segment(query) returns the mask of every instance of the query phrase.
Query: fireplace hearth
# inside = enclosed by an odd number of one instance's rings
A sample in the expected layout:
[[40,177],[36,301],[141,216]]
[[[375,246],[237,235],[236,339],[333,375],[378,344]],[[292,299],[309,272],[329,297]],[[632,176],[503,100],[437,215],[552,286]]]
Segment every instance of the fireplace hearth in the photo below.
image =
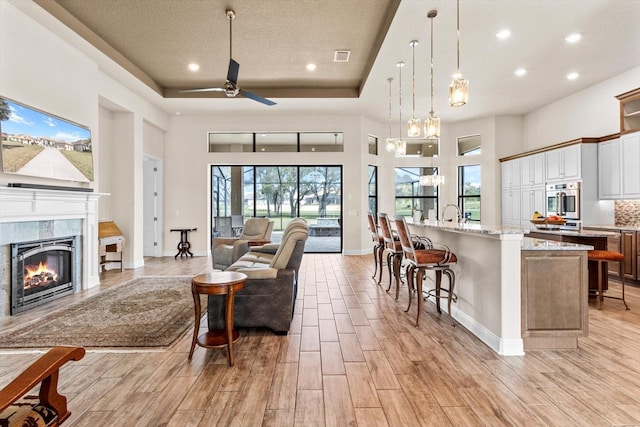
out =
[[74,261],[76,257],[76,236],[15,243],[11,243],[11,316],[61,297],[74,293],[77,280],[75,276]]

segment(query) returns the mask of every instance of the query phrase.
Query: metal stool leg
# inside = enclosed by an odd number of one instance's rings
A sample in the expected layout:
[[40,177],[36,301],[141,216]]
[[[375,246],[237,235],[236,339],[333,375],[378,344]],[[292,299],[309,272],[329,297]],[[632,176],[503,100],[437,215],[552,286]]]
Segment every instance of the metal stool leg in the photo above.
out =
[[620,261],[621,269],[620,267],[621,273],[621,278],[622,294],[622,298],[621,298],[625,306],[626,310],[630,310],[630,309],[626,302],[625,297],[625,287],[624,268],[624,264],[621,262]]

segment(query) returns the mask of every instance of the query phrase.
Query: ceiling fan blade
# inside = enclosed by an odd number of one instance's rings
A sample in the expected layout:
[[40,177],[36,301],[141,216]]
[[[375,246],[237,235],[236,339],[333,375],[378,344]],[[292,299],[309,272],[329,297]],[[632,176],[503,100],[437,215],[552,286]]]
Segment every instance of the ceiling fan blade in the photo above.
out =
[[227,77],[227,81],[231,81],[235,86],[237,83],[239,71],[239,63],[234,60],[230,58]]
[[208,92],[225,92],[225,88],[200,88],[198,89],[181,90],[180,93],[189,93]]
[[268,106],[276,105],[276,103],[275,102],[268,99],[262,97],[251,92],[241,89],[240,90],[240,94],[243,96],[259,102]]

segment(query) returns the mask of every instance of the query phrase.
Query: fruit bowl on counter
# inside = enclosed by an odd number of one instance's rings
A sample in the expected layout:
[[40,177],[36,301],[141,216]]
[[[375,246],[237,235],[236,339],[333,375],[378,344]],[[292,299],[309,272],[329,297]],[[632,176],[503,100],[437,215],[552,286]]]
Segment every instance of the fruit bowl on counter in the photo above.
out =
[[529,221],[532,223],[539,229],[556,229],[560,226],[566,224],[566,220],[563,218],[555,216],[548,217],[543,217],[533,218]]

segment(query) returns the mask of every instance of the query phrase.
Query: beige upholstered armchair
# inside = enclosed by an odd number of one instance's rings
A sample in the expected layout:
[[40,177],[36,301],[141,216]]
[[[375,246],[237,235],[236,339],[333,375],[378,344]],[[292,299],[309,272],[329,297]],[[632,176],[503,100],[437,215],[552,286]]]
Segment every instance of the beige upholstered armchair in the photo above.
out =
[[262,244],[270,242],[274,222],[266,218],[248,218],[245,223],[243,233],[238,237],[214,237],[212,244],[212,260],[213,268],[218,269],[225,270],[238,259],[243,255],[248,252],[251,242]]

